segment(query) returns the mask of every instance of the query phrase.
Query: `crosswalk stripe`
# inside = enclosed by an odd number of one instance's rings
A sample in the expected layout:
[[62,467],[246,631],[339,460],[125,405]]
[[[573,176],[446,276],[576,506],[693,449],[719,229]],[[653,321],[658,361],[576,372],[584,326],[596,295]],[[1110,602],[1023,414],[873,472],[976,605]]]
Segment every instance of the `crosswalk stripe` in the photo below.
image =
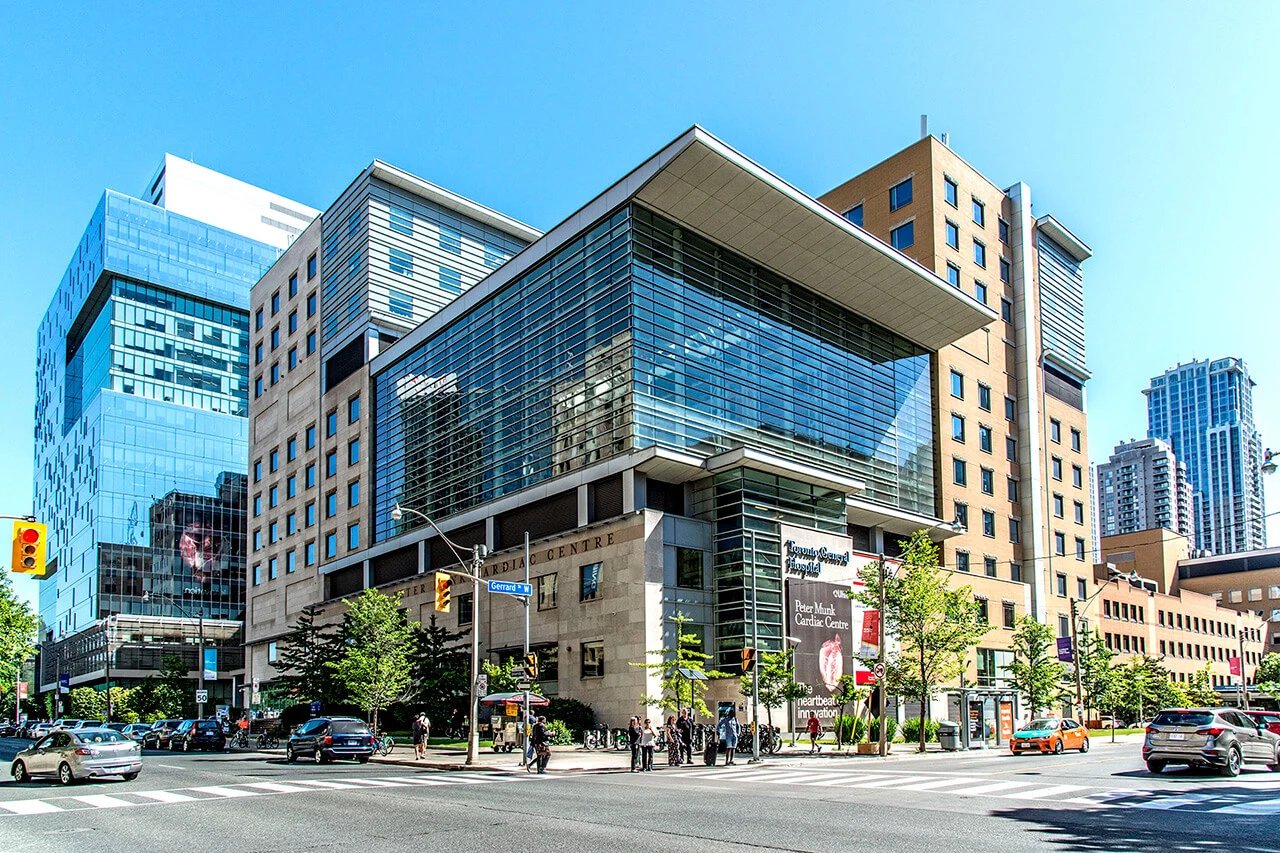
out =
[[1178,808],[1185,805],[1197,804],[1217,799],[1219,795],[1213,794],[1202,794],[1188,793],[1154,799],[1132,804],[1132,807],[1154,810],[1169,810]]
[[257,792],[219,786],[192,787],[190,790],[226,798],[233,798],[253,796],[258,796]]
[[257,782],[253,783],[241,783],[243,787],[252,788],[275,793],[293,793],[308,790],[307,788],[295,785],[267,782]]
[[[447,785],[451,783],[439,779],[415,777],[402,778],[401,781],[410,785],[435,786]],[[357,786],[348,786],[352,788]]]
[[322,780],[297,780],[292,784],[312,786],[328,789],[352,789],[360,787],[350,783]]
[[373,778],[349,778],[341,781],[349,783],[357,787],[401,787],[405,783]]
[[999,795],[1003,798],[1012,799],[1045,799],[1069,792],[1083,790],[1085,786],[1069,785],[1058,785],[1011,793]]
[[57,812],[65,811],[64,809],[41,800],[26,800],[20,801],[0,802],[0,807],[14,814],[24,815]]
[[827,773],[801,772],[794,772],[768,773],[755,773],[744,777],[744,781],[758,781],[770,783],[789,784],[805,784],[810,781],[829,778],[831,774]]
[[952,793],[967,796],[976,796],[980,795],[993,794],[1000,791],[1006,791],[1020,787],[1025,787],[1026,783],[1022,782],[1003,781],[961,790]]
[[136,804],[118,798],[107,795],[84,795],[72,798],[96,808],[105,808],[128,807]]
[[1280,814],[1280,798],[1232,805],[1209,810],[1214,813],[1248,815],[1263,815]]
[[956,785],[967,785],[979,780],[972,778],[961,777],[957,778],[950,778],[932,779],[920,782],[910,783],[895,787],[895,790],[905,790],[918,791],[929,790]]
[[903,781],[911,778],[910,776],[893,775],[869,780],[852,781],[841,787],[860,788],[876,788],[894,786]]
[[457,781],[467,784],[487,784],[498,780],[492,775],[480,775],[461,773],[453,773],[446,777],[453,781]]
[[169,791],[149,791],[147,792],[129,792],[131,795],[138,796],[157,801],[158,802],[171,803],[195,801],[196,798],[187,795]]

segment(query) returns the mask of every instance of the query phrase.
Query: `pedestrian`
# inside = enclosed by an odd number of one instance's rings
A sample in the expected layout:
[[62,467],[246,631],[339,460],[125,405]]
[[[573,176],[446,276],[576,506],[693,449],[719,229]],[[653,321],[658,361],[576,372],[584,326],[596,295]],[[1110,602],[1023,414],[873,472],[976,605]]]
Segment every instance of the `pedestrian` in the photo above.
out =
[[634,715],[629,722],[627,737],[631,755],[631,772],[639,772],[641,766],[640,757],[641,753],[640,748],[641,728],[639,718]]
[[680,766],[682,762],[682,740],[676,722],[675,715],[669,715],[662,735],[665,739],[669,766]]
[[688,710],[681,710],[679,719],[676,724],[679,736],[680,748],[683,754],[681,759],[686,763],[691,763],[692,759],[691,755],[692,751],[692,737],[693,727]]
[[412,722],[412,737],[415,754],[415,760],[421,760],[425,758],[425,748],[426,742],[425,735],[424,714],[420,712],[415,717]]
[[536,751],[532,739],[532,734],[533,728],[536,724],[538,718],[530,713],[526,713],[524,726],[525,748],[525,766],[536,761]]
[[648,772],[653,770],[652,765],[656,735],[652,727],[650,719],[646,718],[643,723],[639,740],[642,758],[641,772]]
[[821,747],[819,740],[822,730],[822,725],[815,713],[811,711],[807,724],[811,745],[810,754],[820,753]]
[[537,723],[534,725],[532,739],[536,755],[538,774],[545,774],[550,755],[550,740],[545,717],[538,717]]
[[719,740],[724,744],[726,752],[726,766],[734,764],[734,756],[740,732],[740,726],[736,718],[735,712],[731,709],[722,717],[718,726]]

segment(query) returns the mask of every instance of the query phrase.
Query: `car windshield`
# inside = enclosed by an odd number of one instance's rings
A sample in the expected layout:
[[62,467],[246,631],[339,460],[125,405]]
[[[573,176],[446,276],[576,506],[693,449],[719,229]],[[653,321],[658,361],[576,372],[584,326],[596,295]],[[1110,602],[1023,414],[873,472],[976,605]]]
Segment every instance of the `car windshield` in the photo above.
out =
[[336,734],[349,734],[363,735],[371,733],[368,727],[365,723],[357,721],[334,721],[332,725],[332,731]]
[[215,722],[202,722],[198,724],[198,728],[202,731],[211,732],[220,732],[220,726]]
[[1213,714],[1206,712],[1162,712],[1156,716],[1152,722],[1153,726],[1192,726],[1197,727],[1209,725],[1213,720]]
[[1056,728],[1058,722],[1056,719],[1044,718],[1032,720],[1025,728],[1035,730],[1048,730]]
[[118,732],[108,729],[91,729],[79,732],[76,736],[79,741],[83,743],[117,743],[126,742],[126,738]]

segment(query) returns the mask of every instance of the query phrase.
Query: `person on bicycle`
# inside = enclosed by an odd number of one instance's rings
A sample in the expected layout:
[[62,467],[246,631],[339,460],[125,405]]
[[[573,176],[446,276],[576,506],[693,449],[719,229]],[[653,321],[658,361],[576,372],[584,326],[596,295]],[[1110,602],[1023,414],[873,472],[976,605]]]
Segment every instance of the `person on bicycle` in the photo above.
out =
[[807,724],[811,745],[810,754],[814,754],[821,751],[821,746],[818,741],[822,731],[822,725],[815,713],[811,711]]
[[680,744],[681,760],[686,763],[691,763],[693,726],[688,710],[682,709],[676,724]]

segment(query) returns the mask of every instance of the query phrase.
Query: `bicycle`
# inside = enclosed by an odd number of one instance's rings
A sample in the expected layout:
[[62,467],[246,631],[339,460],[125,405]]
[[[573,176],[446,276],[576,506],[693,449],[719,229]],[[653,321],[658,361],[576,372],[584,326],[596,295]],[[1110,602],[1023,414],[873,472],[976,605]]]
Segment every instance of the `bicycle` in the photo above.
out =
[[270,732],[264,732],[258,736],[257,745],[259,749],[271,749],[278,748],[279,744],[278,738]]
[[384,757],[390,755],[394,747],[394,741],[391,736],[383,734],[375,734],[373,737],[373,752]]
[[584,749],[591,750],[604,749],[608,747],[609,736],[608,729],[589,729],[584,731],[583,736],[583,745]]
[[229,743],[231,748],[248,749],[250,744],[247,731],[243,730],[239,730],[232,734]]

